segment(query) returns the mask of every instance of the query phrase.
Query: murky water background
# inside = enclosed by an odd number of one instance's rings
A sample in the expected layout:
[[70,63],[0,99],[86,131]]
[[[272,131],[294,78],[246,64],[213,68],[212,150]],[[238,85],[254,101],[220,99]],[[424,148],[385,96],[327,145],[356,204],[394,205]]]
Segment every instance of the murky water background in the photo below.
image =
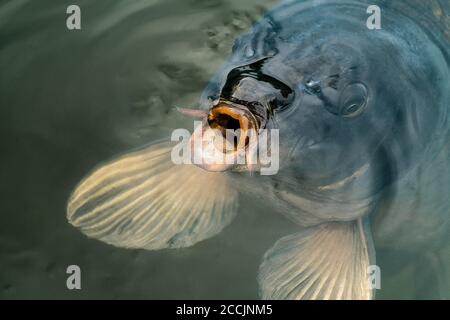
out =
[[[75,184],[95,165],[117,154],[167,135],[176,127],[191,128],[192,122],[174,111],[173,106],[194,107],[206,83],[225,59],[236,36],[250,27],[265,10],[278,2],[273,0],[197,0],[75,1],[82,9],[82,31],[69,31],[66,27],[66,7],[74,1],[26,0],[0,1],[0,139],[1,143],[0,172],[0,298],[125,298],[258,299],[256,275],[263,253],[281,237],[299,230],[291,222],[244,196],[240,200],[241,205],[237,219],[219,235],[189,248],[177,250],[149,251],[120,249],[87,238],[67,223],[65,215],[66,202]],[[377,264],[382,268],[382,288],[377,298],[437,298],[435,274],[427,262],[416,255],[383,250],[377,252]],[[66,267],[72,264],[80,265],[82,273],[82,290],[69,291],[66,287]]]

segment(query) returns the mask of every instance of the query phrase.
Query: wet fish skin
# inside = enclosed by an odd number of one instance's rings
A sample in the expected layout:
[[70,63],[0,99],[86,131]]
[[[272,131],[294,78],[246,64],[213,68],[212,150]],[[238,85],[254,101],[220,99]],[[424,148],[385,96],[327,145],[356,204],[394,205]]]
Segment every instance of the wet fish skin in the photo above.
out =
[[[315,251],[305,246],[311,238],[308,233],[320,235],[323,229],[314,231],[314,226],[346,221],[365,222],[358,233],[365,239],[366,253],[352,253],[356,261],[375,263],[373,244],[371,240],[369,218],[375,221],[375,237],[381,246],[393,246],[397,249],[419,251],[442,247],[450,226],[450,204],[447,193],[450,189],[449,116],[450,87],[448,21],[440,17],[450,12],[448,3],[433,1],[433,10],[421,16],[410,0],[402,13],[402,6],[380,1],[291,1],[272,10],[248,33],[237,39],[232,54],[203,94],[203,107],[209,109],[214,99],[238,101],[244,104],[258,102],[269,109],[267,127],[280,129],[280,147],[281,171],[273,177],[240,178],[239,185],[248,192],[269,200],[272,205],[305,229],[297,237],[283,238],[264,257],[259,279],[263,298],[365,298],[364,293],[334,291],[321,282],[324,287],[314,288],[314,279],[333,278],[326,270],[305,270],[298,266],[285,267],[282,259],[278,260],[285,250],[284,246],[298,249],[287,253],[285,259],[302,261],[304,265],[328,252],[329,248],[316,246]],[[365,27],[366,9],[369,4],[382,7],[383,30],[373,31]],[[249,67],[256,70],[252,76],[260,81],[235,81],[235,73]],[[295,268],[311,274],[289,289],[289,279],[295,279]],[[291,88],[288,104],[280,88]],[[444,282],[440,291],[448,290],[450,283]],[[267,82],[272,83],[272,90],[264,90]]]
[[[67,215],[68,221],[88,236],[119,247],[153,250],[186,247],[213,236],[229,224],[235,216],[239,193],[252,193],[286,215],[299,226],[297,234],[284,236],[263,257],[258,276],[261,297],[276,299],[373,299],[376,293],[367,281],[367,268],[376,263],[372,229],[378,242],[385,246],[426,252],[431,248],[442,249],[449,227],[450,153],[448,147],[450,125],[448,113],[450,97],[449,46],[445,15],[450,11],[446,2],[434,0],[431,12],[417,6],[424,14],[416,13],[415,0],[407,1],[404,13],[400,1],[324,1],[289,1],[268,12],[250,32],[237,39],[231,55],[206,88],[201,100],[202,111],[182,110],[185,114],[208,117],[219,104],[223,112],[236,117],[253,115],[251,126],[280,129],[280,171],[274,176],[249,175],[243,172],[209,172],[191,165],[176,165],[171,162],[172,143],[158,142],[121,156],[99,166],[76,187],[68,202]],[[382,10],[382,30],[368,30],[365,26],[368,4],[378,4]],[[443,276],[439,282],[443,295],[450,287],[448,269],[435,271]],[[238,107],[240,116],[232,109]]]
[[[275,93],[258,90],[258,84],[230,83],[229,74],[246,66],[258,64],[258,73],[274,79],[291,89],[293,93],[289,106],[277,110],[278,105],[267,105],[274,113],[267,126],[280,129],[280,159],[289,159],[281,163],[282,171],[272,179],[278,190],[303,194],[307,197],[320,196],[337,200],[356,201],[373,197],[421,163],[431,144],[448,133],[448,88],[449,78],[447,53],[408,17],[400,16],[383,5],[383,30],[373,31],[365,28],[365,1],[322,1],[313,3],[295,1],[271,10],[251,31],[237,40],[230,57],[203,94],[203,108],[209,108],[212,100],[204,97],[214,97],[262,102],[269,100]],[[362,112],[353,117],[342,114],[346,99],[364,104]],[[362,175],[337,189],[332,190],[327,187],[345,179],[367,165],[371,166]],[[309,91],[307,87],[309,81],[318,82],[321,94]],[[247,96],[241,92],[253,92],[255,96]]]

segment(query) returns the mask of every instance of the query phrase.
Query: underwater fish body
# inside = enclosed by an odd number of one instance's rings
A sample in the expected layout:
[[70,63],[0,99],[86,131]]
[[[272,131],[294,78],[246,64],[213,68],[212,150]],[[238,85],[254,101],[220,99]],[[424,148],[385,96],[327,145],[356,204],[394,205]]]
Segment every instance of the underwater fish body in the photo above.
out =
[[[203,131],[213,127],[224,129],[238,127],[279,130],[279,172],[269,176],[245,173],[256,169],[235,166],[175,164],[171,161],[172,142],[156,142],[145,148],[124,155],[98,167],[79,184],[69,199],[67,215],[69,222],[88,236],[121,247],[153,250],[191,246],[218,233],[232,221],[236,213],[239,192],[249,192],[269,203],[299,226],[299,232],[282,238],[264,255],[258,277],[261,298],[284,299],[373,299],[375,293],[367,278],[368,269],[375,264],[375,251],[372,238],[387,246],[394,242],[399,247],[417,246],[426,250],[441,243],[450,228],[450,200],[449,105],[450,101],[449,38],[441,23],[433,14],[424,13],[421,21],[416,21],[412,7],[403,13],[395,4],[377,1],[291,1],[270,10],[250,31],[237,39],[230,57],[212,79],[201,97],[201,111],[183,112],[203,118]],[[382,28],[374,31],[366,27],[367,7],[377,3],[381,8]],[[440,12],[448,13],[448,4],[441,3]],[[193,136],[192,141],[205,139],[202,133]],[[250,148],[244,142],[236,148]],[[207,158],[204,151],[192,150]],[[443,293],[450,283],[442,283]]]

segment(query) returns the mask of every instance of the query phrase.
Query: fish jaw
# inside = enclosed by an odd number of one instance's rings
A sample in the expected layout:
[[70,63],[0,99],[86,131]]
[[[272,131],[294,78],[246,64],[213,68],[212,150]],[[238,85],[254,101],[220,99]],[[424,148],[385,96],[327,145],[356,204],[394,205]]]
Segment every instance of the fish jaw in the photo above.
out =
[[248,109],[243,106],[221,102],[209,110],[208,116],[203,119],[202,124],[196,127],[190,139],[189,144],[191,151],[191,162],[204,170],[218,172],[230,170],[247,171],[253,171],[256,166],[257,134],[257,129],[259,125],[254,117]]

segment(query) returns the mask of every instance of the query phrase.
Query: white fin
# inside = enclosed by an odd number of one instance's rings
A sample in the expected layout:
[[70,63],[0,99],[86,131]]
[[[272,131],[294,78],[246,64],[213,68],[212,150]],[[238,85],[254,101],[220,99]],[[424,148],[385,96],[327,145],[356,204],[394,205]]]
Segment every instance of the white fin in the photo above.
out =
[[170,157],[173,144],[167,143],[159,143],[145,149],[127,154],[97,169],[79,184],[69,199],[67,210],[68,221],[88,236],[119,247],[154,249],[186,247],[217,234],[230,223],[235,215],[237,193],[231,185],[228,177],[222,173],[208,172],[193,165],[174,165]]
[[319,300],[336,299],[341,299],[345,300],[356,299],[360,300],[373,298],[373,291],[369,285],[368,271],[371,246],[371,238],[366,235],[361,220],[351,222],[336,222],[319,225],[281,239],[265,254],[258,278],[260,287],[260,293],[263,299],[315,299]]

